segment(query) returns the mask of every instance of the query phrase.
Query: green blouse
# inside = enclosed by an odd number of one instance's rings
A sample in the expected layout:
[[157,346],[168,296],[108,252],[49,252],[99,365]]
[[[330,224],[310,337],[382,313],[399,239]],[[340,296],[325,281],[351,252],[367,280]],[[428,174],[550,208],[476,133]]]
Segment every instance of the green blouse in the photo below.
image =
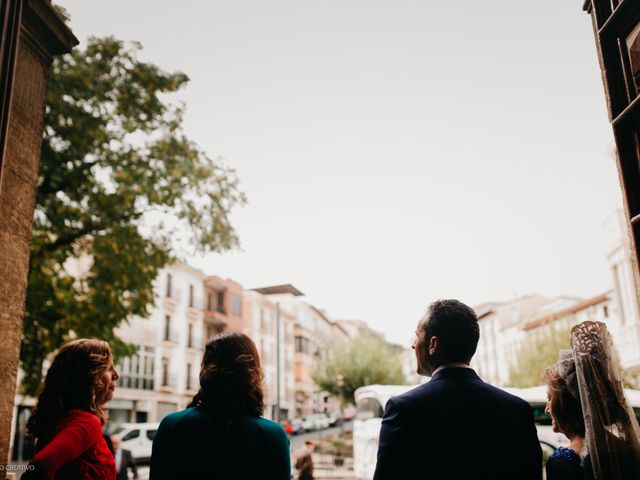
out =
[[236,421],[229,431],[223,431],[212,422],[205,411],[197,407],[193,407],[168,415],[163,419],[155,436],[153,443],[150,473],[150,480],[174,480],[184,478],[195,478],[205,480],[291,480],[291,468],[288,436],[280,425],[261,417],[246,416]]

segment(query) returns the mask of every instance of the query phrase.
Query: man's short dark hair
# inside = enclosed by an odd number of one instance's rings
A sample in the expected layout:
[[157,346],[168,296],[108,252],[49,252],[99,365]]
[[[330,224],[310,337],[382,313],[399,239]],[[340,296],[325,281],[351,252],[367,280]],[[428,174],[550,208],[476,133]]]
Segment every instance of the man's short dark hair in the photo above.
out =
[[428,339],[433,336],[438,337],[446,362],[461,362],[468,363],[475,353],[479,339],[479,327],[477,317],[473,309],[459,301],[454,299],[443,299],[432,302],[423,318],[422,326]]

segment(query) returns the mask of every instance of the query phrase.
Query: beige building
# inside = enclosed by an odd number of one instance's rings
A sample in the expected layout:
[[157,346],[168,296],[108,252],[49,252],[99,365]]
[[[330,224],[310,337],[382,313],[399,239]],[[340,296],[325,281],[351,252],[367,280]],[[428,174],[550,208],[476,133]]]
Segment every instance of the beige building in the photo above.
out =
[[294,344],[295,348],[294,367],[294,378],[295,392],[293,417],[306,416],[315,412],[337,410],[338,406],[337,400],[331,398],[328,393],[320,390],[313,380],[312,375],[313,370],[325,359],[329,350],[338,342],[347,342],[349,337],[346,331],[340,326],[329,318],[325,312],[309,304],[302,299],[303,294],[292,285],[286,284],[255,289],[255,291],[268,297],[269,301],[279,305],[280,309],[294,318]]
[[471,365],[485,381],[497,385],[508,385],[510,366],[516,358],[525,339],[522,328],[540,309],[553,301],[539,295],[527,295],[510,301],[498,303],[488,303],[475,307],[480,329],[480,338],[475,356],[473,357]]
[[622,367],[634,374],[640,374],[640,316],[639,309],[637,269],[633,263],[633,256],[631,250],[628,231],[622,210],[617,210],[604,222],[604,229],[608,240],[607,259],[611,270],[613,290],[612,294],[617,314],[610,320],[608,324],[617,348]]
[[241,285],[231,280],[206,275],[201,271],[184,263],[175,263],[161,270],[155,282],[156,303],[147,318],[135,317],[118,327],[116,333],[123,341],[136,345],[138,350],[135,355],[120,360],[117,366],[120,376],[114,399],[109,403],[110,429],[124,422],[160,421],[166,414],[185,408],[198,390],[200,367],[207,339],[223,331],[243,329],[242,310],[243,290]]
[[[265,404],[265,416],[275,420],[278,416],[278,405],[281,419],[289,418],[294,410],[295,388],[295,373],[294,369],[295,349],[294,342],[295,318],[290,312],[271,300],[265,295],[255,290],[249,290],[244,293],[244,317],[245,331],[254,341],[259,351],[265,376],[266,393]],[[280,394],[278,398],[278,383]]]
[[120,376],[116,393],[109,407],[110,427],[125,422],[158,421],[167,414],[185,407],[198,389],[198,375],[207,334],[204,315],[205,273],[182,263],[177,263],[162,269],[156,281],[155,290],[157,301],[147,318],[136,317],[118,327],[116,333],[121,339],[138,347],[138,354],[121,360],[117,366]]

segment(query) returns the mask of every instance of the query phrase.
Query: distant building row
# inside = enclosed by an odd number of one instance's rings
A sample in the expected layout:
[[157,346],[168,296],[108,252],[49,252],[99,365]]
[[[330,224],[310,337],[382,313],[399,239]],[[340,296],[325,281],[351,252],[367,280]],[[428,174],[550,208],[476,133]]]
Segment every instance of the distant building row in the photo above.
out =
[[155,283],[157,301],[148,317],[132,319],[115,330],[120,339],[138,346],[137,354],[122,360],[118,367],[121,376],[116,394],[109,406],[110,424],[117,425],[126,422],[157,422],[168,413],[184,408],[198,389],[200,364],[207,339],[225,331],[238,331],[248,334],[257,345],[265,374],[266,396],[265,416],[276,419],[278,408],[282,419],[339,409],[337,402],[313,382],[311,375],[314,367],[320,363],[334,345],[346,342],[367,327],[364,323],[353,321],[333,321],[321,310],[303,300],[303,294],[290,284],[247,290],[235,281],[208,275],[183,263],[176,263],[162,270]]
[[539,339],[545,339],[552,330],[565,331],[574,325],[587,320],[606,322],[611,333],[622,367],[633,375],[640,374],[640,314],[638,306],[637,283],[625,223],[621,212],[617,212],[604,224],[609,240],[607,259],[610,267],[612,289],[594,297],[586,299],[571,297],[546,298],[539,295],[524,296],[511,301],[488,303],[475,307],[480,327],[480,341],[472,365],[484,380],[499,385],[510,385],[510,372],[524,346],[534,344]]

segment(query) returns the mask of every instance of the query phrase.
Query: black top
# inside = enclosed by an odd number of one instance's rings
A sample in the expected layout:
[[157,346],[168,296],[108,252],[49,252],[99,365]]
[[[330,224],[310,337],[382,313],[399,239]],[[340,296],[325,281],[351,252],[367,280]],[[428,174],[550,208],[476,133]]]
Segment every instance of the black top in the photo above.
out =
[[461,478],[479,480],[540,480],[542,476],[542,455],[530,405],[523,400],[482,381],[471,368],[445,368],[434,375],[430,381],[388,401],[382,423],[375,480],[420,479],[456,479]]

